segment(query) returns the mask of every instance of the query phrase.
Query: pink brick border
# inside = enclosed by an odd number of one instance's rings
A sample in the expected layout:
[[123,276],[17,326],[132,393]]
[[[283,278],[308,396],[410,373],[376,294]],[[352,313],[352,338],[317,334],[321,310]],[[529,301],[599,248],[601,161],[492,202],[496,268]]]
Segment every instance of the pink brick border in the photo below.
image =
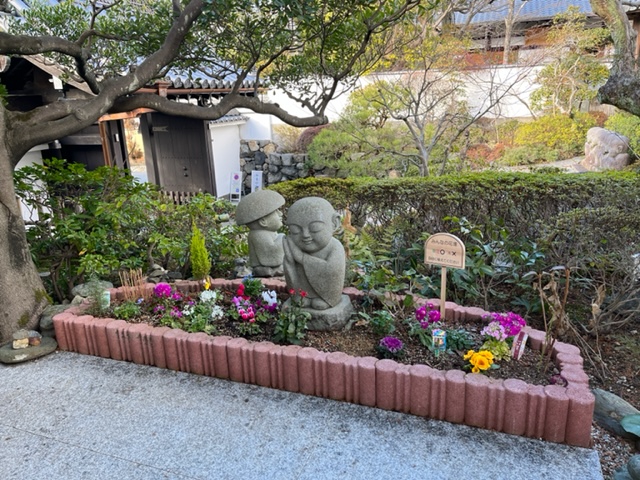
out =
[[[572,345],[556,341],[553,353],[555,363],[568,383],[567,387],[530,385],[517,379],[496,380],[480,375],[454,370],[443,372],[424,365],[403,365],[391,360],[379,360],[373,357],[353,357],[341,352],[325,353],[312,348],[276,345],[270,342],[252,342],[245,339],[186,332],[165,327],[153,327],[143,324],[130,324],[125,321],[84,315],[82,306],[71,308],[53,318],[59,349],[219,378],[396,411],[523,436],[583,447],[591,446],[591,428],[595,399],[590,390],[579,349]],[[476,319],[488,313],[476,307],[462,307],[447,301],[447,317],[462,321]],[[530,348],[539,350],[544,340],[544,332],[528,328]],[[214,280],[213,288],[235,288],[240,281]],[[184,292],[200,290],[198,282],[180,282],[177,287]],[[265,284],[279,291],[286,289],[282,282],[266,280]],[[364,294],[350,287],[344,292],[354,298]],[[112,296],[119,299],[124,297],[123,289],[112,289]]]

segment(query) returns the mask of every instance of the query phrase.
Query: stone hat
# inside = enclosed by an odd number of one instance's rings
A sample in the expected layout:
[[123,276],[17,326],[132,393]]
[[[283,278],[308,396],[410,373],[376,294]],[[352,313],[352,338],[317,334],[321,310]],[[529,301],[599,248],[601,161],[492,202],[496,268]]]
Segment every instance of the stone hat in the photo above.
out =
[[236,223],[239,225],[245,225],[253,222],[277,210],[285,204],[285,200],[283,196],[274,191],[268,190],[258,190],[241,199],[236,209]]

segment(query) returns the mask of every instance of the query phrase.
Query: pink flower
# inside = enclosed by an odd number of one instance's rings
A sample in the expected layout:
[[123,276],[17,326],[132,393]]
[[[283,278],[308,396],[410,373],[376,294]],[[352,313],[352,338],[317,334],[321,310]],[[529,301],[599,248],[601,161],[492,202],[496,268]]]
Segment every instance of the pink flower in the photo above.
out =
[[163,298],[169,298],[172,292],[172,289],[170,285],[166,283],[158,283],[154,288],[153,292],[156,297]]

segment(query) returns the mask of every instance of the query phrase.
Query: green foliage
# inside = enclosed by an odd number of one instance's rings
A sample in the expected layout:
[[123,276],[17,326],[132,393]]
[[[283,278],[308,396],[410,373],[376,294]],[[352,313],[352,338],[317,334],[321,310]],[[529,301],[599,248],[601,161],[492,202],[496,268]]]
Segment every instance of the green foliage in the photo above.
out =
[[[388,24],[383,17],[396,20],[402,15],[393,15],[403,8],[402,2],[384,1],[374,4],[366,0],[344,2],[329,0],[318,2],[286,0],[263,2],[248,2],[244,0],[227,0],[206,2],[172,61],[172,67],[197,78],[206,64],[208,76],[224,78],[231,72],[242,78],[249,71],[260,77],[268,75],[270,84],[307,90],[314,76],[343,78],[345,71],[365,71],[373,61],[370,55],[363,55],[363,46],[381,36]],[[54,34],[89,51],[86,68],[98,79],[119,76],[161,47],[166,38],[174,18],[174,2],[167,0],[144,0],[140,2],[115,2],[107,8],[98,4],[76,1],[50,2],[43,0],[34,0],[23,12],[23,18],[12,22],[11,33],[37,36]],[[46,53],[69,72],[75,70],[74,57],[51,53]],[[186,2],[176,2],[175,5],[185,6]],[[380,26],[371,30],[380,21]]]
[[576,113],[572,118],[566,115],[547,115],[528,123],[521,124],[515,134],[515,144],[521,146],[544,146],[557,151],[560,159],[570,158],[583,152],[587,131],[596,125],[596,120],[587,113]]
[[541,163],[554,162],[560,159],[560,155],[557,150],[550,148],[545,145],[529,145],[527,146],[514,147],[505,150],[502,156],[497,163],[501,165],[509,166],[532,165]]
[[59,301],[69,296],[73,286],[92,276],[117,280],[117,270],[143,268],[151,262],[159,263],[167,269],[184,270],[188,267],[190,237],[184,235],[193,222],[206,234],[206,249],[213,254],[218,274],[224,275],[231,270],[233,259],[246,248],[243,229],[236,227],[223,227],[215,220],[219,214],[231,212],[233,207],[206,194],[197,195],[190,203],[178,206],[170,202],[151,185],[138,183],[130,176],[116,169],[104,167],[88,172],[83,165],[53,159],[45,161],[43,165],[32,165],[15,171],[14,178],[17,194],[29,208],[33,219],[27,231],[27,236],[35,263],[40,271],[49,271],[53,296]]
[[487,350],[491,352],[494,356],[495,360],[500,361],[504,360],[509,361],[511,357],[510,347],[505,341],[501,341],[494,338],[488,338],[482,345],[479,350]]
[[302,306],[303,296],[301,291],[294,292],[290,298],[290,304],[287,308],[283,308],[276,319],[273,338],[277,342],[283,344],[290,344],[299,345],[306,335],[307,323],[311,318],[311,314],[307,311],[302,310]]
[[[491,222],[485,225],[474,225],[464,218],[451,217],[445,219],[453,221],[452,231],[464,240],[466,247],[466,268],[462,270],[455,269],[452,273],[453,297],[463,303],[482,298],[485,310],[489,308],[489,302],[501,299],[505,301],[511,299],[525,304],[522,298],[531,298],[533,294],[527,274],[538,267],[546,256],[537,243],[526,238],[518,238],[511,235],[501,222]],[[508,297],[504,292],[508,284]]]
[[368,314],[365,312],[359,312],[359,316],[365,319],[371,327],[374,333],[379,336],[385,336],[395,331],[395,318],[388,310],[378,310]]
[[309,155],[313,163],[339,169],[341,176],[366,176],[383,177],[393,175],[429,175],[429,165],[437,165],[440,173],[446,171],[448,156],[461,151],[461,133],[472,124],[467,107],[461,71],[461,60],[468,45],[467,41],[444,35],[432,35],[417,31],[418,25],[406,25],[408,30],[397,33],[411,37],[400,43],[401,59],[391,55],[385,61],[400,62],[410,71],[391,80],[381,80],[353,92],[340,120],[321,132],[309,146]]
[[192,225],[192,234],[190,246],[190,258],[193,277],[197,280],[201,280],[205,278],[209,275],[211,268],[211,260],[206,248],[205,239],[200,230],[194,222]]
[[548,34],[548,41],[556,51],[554,61],[544,66],[537,76],[536,82],[542,86],[531,94],[532,108],[557,113],[571,114],[578,108],[581,102],[595,98],[597,93],[597,88],[608,78],[608,68],[597,59],[598,50],[608,41],[609,33],[606,28],[588,28],[586,15],[580,13],[577,7],[570,7],[567,12],[554,17],[552,26]]
[[474,347],[474,339],[470,333],[463,329],[447,329],[446,334],[447,350],[452,351],[466,351]]
[[242,282],[244,286],[243,294],[248,296],[256,298],[260,296],[260,295],[263,290],[263,285],[261,279],[250,276],[248,276],[244,278]]
[[[484,172],[454,176],[376,180],[364,178],[326,179],[311,178],[278,184],[272,188],[284,195],[288,205],[303,196],[314,195],[326,198],[338,209],[350,208],[352,225],[356,225],[361,243],[350,260],[355,267],[354,284],[364,290],[418,293],[430,297],[439,296],[439,270],[423,264],[423,244],[428,233],[450,232],[461,236],[467,247],[467,270],[451,273],[450,299],[468,304],[489,303],[494,311],[505,307],[500,302],[510,302],[529,312],[540,311],[540,299],[532,290],[527,273],[536,268],[558,265],[569,265],[583,281],[576,281],[572,295],[590,309],[592,292],[599,285],[603,285],[612,304],[622,302],[631,292],[633,263],[630,256],[637,252],[640,227],[640,176],[633,172],[609,172],[576,174]],[[615,326],[621,317],[609,316],[607,322]]]
[[607,119],[604,125],[605,128],[623,135],[629,138],[629,143],[631,151],[636,158],[640,158],[640,117],[624,112],[620,112],[613,115]]
[[136,302],[132,301],[126,301],[118,305],[113,308],[113,313],[116,319],[121,319],[126,320],[134,318],[141,314],[141,308]]

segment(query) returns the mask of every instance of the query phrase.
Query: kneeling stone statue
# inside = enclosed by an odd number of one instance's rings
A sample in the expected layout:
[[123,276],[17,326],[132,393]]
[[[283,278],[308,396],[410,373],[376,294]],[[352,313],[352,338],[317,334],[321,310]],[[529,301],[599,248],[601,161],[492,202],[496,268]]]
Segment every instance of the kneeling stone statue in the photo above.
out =
[[345,275],[345,251],[343,245],[332,235],[340,226],[340,218],[329,202],[319,197],[306,197],[295,202],[288,210],[286,223],[290,232],[283,240],[284,254],[284,272],[287,285],[290,289],[302,290],[307,293],[302,306],[312,315],[307,328],[313,330],[337,330],[345,326],[354,310],[348,296],[342,294]]

